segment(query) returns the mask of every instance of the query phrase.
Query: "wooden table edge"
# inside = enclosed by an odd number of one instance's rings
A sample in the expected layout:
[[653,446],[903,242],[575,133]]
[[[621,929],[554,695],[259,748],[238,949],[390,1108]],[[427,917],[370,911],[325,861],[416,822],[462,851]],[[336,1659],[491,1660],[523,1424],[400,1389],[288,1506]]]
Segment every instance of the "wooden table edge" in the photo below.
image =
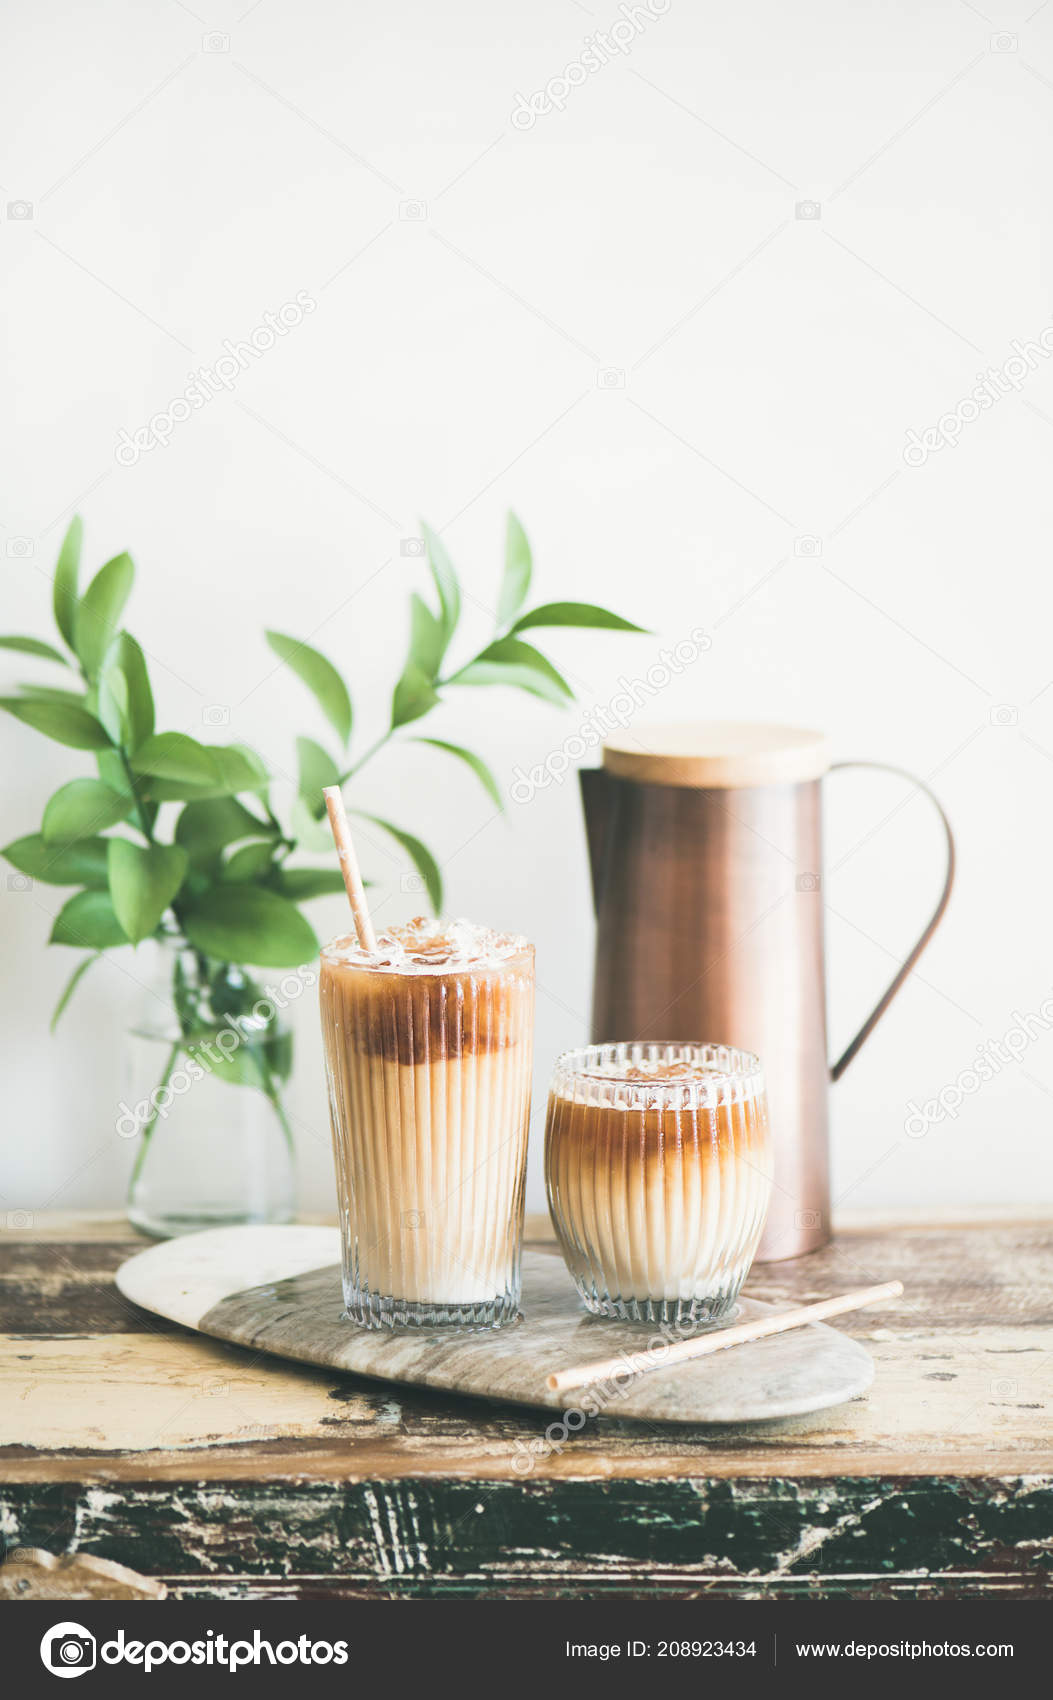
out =
[[447,1457],[431,1460],[402,1448],[370,1446],[368,1460],[351,1456],[347,1450],[290,1442],[283,1449],[236,1446],[129,1454],[44,1452],[0,1459],[0,1487],[63,1482],[89,1484],[174,1483],[337,1484],[352,1487],[372,1482],[426,1480],[546,1485],[559,1482],[648,1481],[767,1481],[780,1479],[922,1481],[972,1480],[1053,1488],[1053,1449],[1033,1456],[1007,1450],[921,1455],[906,1461],[877,1450],[839,1459],[773,1444],[770,1455],[761,1453],[744,1460],[741,1453],[684,1458],[574,1454],[541,1460],[527,1475],[511,1469],[507,1458],[454,1461]]
[[[992,1226],[1053,1224],[1053,1202],[971,1205],[877,1207],[838,1210],[833,1225],[834,1238],[885,1229],[915,1230],[969,1228]],[[47,1211],[31,1213],[29,1223],[0,1229],[0,1243],[53,1243],[64,1240],[78,1242],[98,1240],[114,1243],[127,1241],[129,1256],[158,1242],[132,1228],[125,1216],[112,1211]],[[546,1212],[526,1213],[524,1243],[555,1243],[554,1229]],[[296,1219],[299,1225],[336,1227],[336,1218],[329,1213],[301,1212]],[[757,1268],[778,1269],[779,1264],[757,1264]]]

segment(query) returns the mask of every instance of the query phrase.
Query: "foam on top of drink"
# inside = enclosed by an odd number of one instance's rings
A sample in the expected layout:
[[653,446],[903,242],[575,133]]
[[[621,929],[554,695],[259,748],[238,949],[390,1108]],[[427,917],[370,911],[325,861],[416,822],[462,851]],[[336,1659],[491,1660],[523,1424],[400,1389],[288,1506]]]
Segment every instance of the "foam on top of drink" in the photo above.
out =
[[696,1080],[716,1074],[726,1074],[728,1070],[723,1070],[713,1063],[688,1060],[664,1061],[660,1059],[646,1059],[638,1063],[616,1062],[582,1070],[588,1076],[639,1084],[677,1083]]
[[697,1107],[714,1107],[752,1097],[763,1090],[763,1075],[755,1057],[725,1046],[669,1045],[664,1056],[640,1056],[640,1048],[602,1045],[564,1054],[557,1060],[551,1091],[557,1098],[611,1110],[682,1109]]
[[322,955],[328,961],[402,974],[455,973],[499,968],[530,948],[526,937],[502,932],[462,918],[446,921],[422,916],[380,931],[377,936],[378,951],[372,954],[363,948],[355,935],[342,936],[323,947]]

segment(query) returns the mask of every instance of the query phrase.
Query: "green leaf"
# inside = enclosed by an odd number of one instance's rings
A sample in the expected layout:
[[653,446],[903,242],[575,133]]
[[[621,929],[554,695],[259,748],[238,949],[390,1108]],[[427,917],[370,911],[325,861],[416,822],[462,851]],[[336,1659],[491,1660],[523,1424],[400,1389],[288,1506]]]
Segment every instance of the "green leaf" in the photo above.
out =
[[134,772],[150,777],[149,794],[154,801],[197,799],[266,789],[268,775],[259,758],[244,746],[205,746],[183,733],[165,732],[148,737],[131,760]]
[[256,880],[272,866],[274,849],[273,843],[263,842],[245,845],[233,853],[223,866],[221,876],[223,882],[240,883]]
[[6,847],[1,854],[17,869],[32,878],[59,886],[82,885],[101,890],[106,889],[108,884],[107,861],[109,841],[102,837],[83,839],[74,844],[57,846],[48,845],[40,833],[21,838]]
[[462,746],[432,738],[418,737],[412,741],[439,749],[465,762],[473,771],[499,809],[503,810],[504,804],[494,776],[482,758]]
[[86,698],[84,693],[40,685],[33,683],[24,683],[19,685],[19,691],[23,696],[36,699],[71,704],[78,706],[86,706]]
[[575,602],[559,602],[543,605],[529,611],[518,620],[512,628],[513,634],[535,627],[570,627],[615,630],[643,633],[647,630],[597,605]]
[[234,1049],[229,1039],[224,1039],[224,1048],[220,1049],[216,1041],[223,1032],[230,1034],[231,1028],[210,1030],[200,1037],[196,1035],[185,1047],[188,1057],[213,1076],[226,1084],[253,1087],[265,1091],[264,1076],[258,1061],[262,1047],[245,1039]]
[[227,845],[247,839],[274,839],[278,833],[270,823],[262,822],[232,796],[188,802],[180,814],[175,829],[175,839],[186,851],[193,867],[206,868],[216,865],[222,851]]
[[183,781],[154,778],[148,782],[149,796],[156,802],[201,799],[232,795],[241,792],[265,794],[269,784],[269,776],[259,757],[245,746],[234,745],[225,747],[212,747],[209,752],[213,759],[214,779],[209,785],[196,785]]
[[272,651],[291,668],[314,695],[324,713],[345,746],[350,736],[352,721],[352,706],[347,688],[340,674],[328,659],[312,647],[290,636],[274,631],[267,631],[266,636]]
[[108,891],[88,890],[78,893],[65,904],[55,921],[49,942],[99,951],[129,943],[128,939],[116,916]]
[[296,869],[282,868],[280,876],[279,888],[283,895],[295,902],[302,902],[318,896],[343,893],[345,889],[342,875],[338,869]]
[[258,1035],[247,1036],[236,1049],[232,1049],[228,1038],[224,1040],[222,1049],[216,1041],[223,1035],[231,1032],[229,1026],[195,1032],[186,1044],[187,1055],[223,1083],[259,1088],[270,1097],[274,1089],[267,1077],[280,1081],[288,1079],[292,1062],[291,1033],[271,1032],[265,1037]]
[[98,684],[88,694],[87,705],[91,711],[95,712],[115,744],[125,743],[128,711],[128,686],[120,669],[110,668],[100,675]]
[[301,966],[318,954],[318,941],[311,927],[290,900],[259,885],[224,886],[197,898],[183,917],[186,935],[193,947],[221,960],[270,967]]
[[208,982],[209,1001],[214,1012],[221,1017],[226,1015],[241,1016],[249,1015],[253,1006],[263,995],[262,987],[239,965],[223,963],[213,966]]
[[419,839],[379,817],[355,810],[352,812],[380,827],[391,835],[407,853],[423,880],[434,911],[437,915],[441,908],[443,891],[441,873],[433,855]]
[[333,852],[333,840],[327,819],[316,817],[305,798],[297,796],[292,805],[290,831],[299,848],[306,851]]
[[221,775],[231,787],[241,771],[250,777],[251,783],[239,784],[238,789],[256,792],[262,795],[268,793],[271,777],[261,757],[249,746],[240,743],[213,749],[213,753],[218,762]]
[[402,675],[396,685],[393,696],[391,724],[393,729],[420,717],[430,711],[440,700],[434,686],[446,647],[447,639],[443,620],[438,619],[418,594],[411,595],[411,629],[409,651]]
[[98,719],[81,706],[49,699],[34,698],[1,698],[0,705],[18,719],[59,743],[78,749],[102,749],[111,747],[111,741]]
[[174,732],[166,732],[151,736],[136,754],[132,764],[134,771],[142,774],[206,785],[214,782],[216,771],[210,751],[188,735]]
[[326,814],[326,808],[322,792],[323,788],[339,784],[341,776],[338,766],[325,749],[312,739],[298,736],[296,743],[298,762],[298,792],[314,819],[320,819]]
[[269,1034],[261,1047],[254,1047],[255,1054],[262,1056],[273,1079],[283,1083],[291,1077],[294,1057],[293,1048],[293,1035],[291,1031],[279,1032]]
[[120,792],[134,802],[134,793],[120,752],[115,749],[109,748],[96,754],[96,764],[99,775],[111,788]]
[[60,1019],[71,999],[81,979],[89,968],[101,958],[99,952],[87,956],[76,966],[57,1003],[50,1022],[50,1032],[54,1033]]
[[428,676],[410,660],[393,692],[391,727],[395,729],[425,715],[441,700]]
[[529,590],[532,573],[532,560],[530,548],[524,529],[515,514],[509,511],[507,523],[505,562],[502,582],[499,594],[497,618],[499,627],[504,627],[512,620],[525,600]]
[[109,843],[108,867],[110,892],[115,913],[125,933],[136,944],[154,932],[164,913],[180,888],[187,871],[188,859],[184,850],[178,846],[158,845],[140,846],[122,838],[112,838]]
[[129,798],[98,779],[80,779],[68,783],[52,796],[45,808],[42,824],[42,835],[48,846],[90,837],[125,819],[129,811]]
[[567,682],[546,657],[532,646],[514,637],[506,637],[492,644],[450,680],[450,684],[478,686],[504,685],[522,689],[560,706],[573,699],[573,691]]
[[53,610],[58,630],[73,650],[76,611],[78,598],[78,578],[83,529],[81,518],[76,515],[71,522],[60,550],[53,585]]
[[134,580],[134,565],[128,553],[122,553],[105,564],[89,585],[77,608],[74,623],[75,648],[87,674],[92,677],[98,672],[118,626]]
[[0,648],[27,654],[55,661],[63,665],[69,665],[65,657],[54,647],[33,637],[13,636],[0,636]]
[[411,627],[409,659],[426,677],[433,680],[437,677],[445,648],[443,622],[437,618],[417,592],[411,594]]
[[429,564],[440,602],[444,653],[457,627],[461,609],[461,596],[457,575],[446,549],[439,536],[426,525],[422,523],[422,533],[426,546]]
[[125,689],[123,713],[127,744],[132,753],[153,735],[155,722],[154,704],[146,661],[138,642],[126,631],[122,631],[111,647],[103,673],[103,684],[108,683],[114,670],[123,681]]

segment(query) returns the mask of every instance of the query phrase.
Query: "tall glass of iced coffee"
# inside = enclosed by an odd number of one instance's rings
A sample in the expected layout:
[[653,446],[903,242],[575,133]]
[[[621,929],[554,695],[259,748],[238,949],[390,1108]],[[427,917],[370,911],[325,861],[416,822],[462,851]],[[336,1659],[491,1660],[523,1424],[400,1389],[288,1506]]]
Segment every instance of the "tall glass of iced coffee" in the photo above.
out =
[[534,952],[527,940],[464,921],[448,923],[419,919],[378,934],[376,952],[366,951],[352,935],[335,940],[321,952],[320,998],[342,1237],[344,1296],[348,1318],[364,1327],[495,1328],[517,1317],[532,1051]]

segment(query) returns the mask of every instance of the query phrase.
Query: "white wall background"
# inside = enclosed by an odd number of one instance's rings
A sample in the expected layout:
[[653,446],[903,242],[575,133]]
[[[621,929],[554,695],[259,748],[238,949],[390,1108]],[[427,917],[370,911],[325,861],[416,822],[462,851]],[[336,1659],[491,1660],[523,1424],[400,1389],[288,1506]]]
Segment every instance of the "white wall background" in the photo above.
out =
[[[207,708],[229,706],[230,730],[289,771],[294,732],[323,730],[302,687],[274,668],[262,627],[310,635],[351,677],[363,747],[381,729],[422,564],[399,551],[422,515],[442,531],[469,590],[465,644],[484,641],[496,588],[505,508],[517,508],[535,545],[537,598],[601,599],[674,640],[701,623],[713,648],[656,703],[653,715],[768,718],[828,728],[838,754],[886,758],[932,777],[961,836],[961,883],[945,928],[885,1023],[835,1092],[836,1194],[853,1205],[1026,1200],[1052,1193],[1053,1040],[1044,1035],[926,1138],[905,1137],[906,1103],[930,1097],[1052,991],[1049,885],[1053,712],[1049,538],[1053,523],[1053,362],[1043,356],[1011,392],[919,468],[902,460],[907,429],[928,427],[1053,321],[1050,275],[1053,5],[946,0],[672,3],[531,130],[511,124],[514,96],[540,90],[621,16],[613,0],[391,0],[379,8],[300,0],[39,1],[7,7],[0,104],[0,261],[6,343],[0,515],[5,629],[48,635],[49,578],[68,515],[83,512],[91,567],[127,546],[141,571],[128,621],[151,654],[164,723],[208,737]],[[130,951],[94,974],[54,1040],[46,1023],[72,954],[44,946],[62,891],[14,889],[0,874],[5,1121],[0,1209],[116,1205],[132,1153],[113,1133],[121,1028],[137,990]],[[358,800],[413,827],[438,848],[452,910],[526,931],[539,945],[539,1088],[555,1052],[585,1035],[592,927],[576,787],[569,781],[499,819],[470,775],[410,746],[371,770]],[[907,947],[939,888],[939,839],[924,806],[891,779],[832,780],[827,880],[832,1043],[846,1040]],[[517,694],[461,694],[427,729],[480,747],[506,785],[573,731],[577,720]],[[134,467],[117,464],[113,450],[222,352],[303,289],[318,310]],[[36,828],[47,796],[90,763],[3,719],[3,842]],[[293,1108],[301,1136],[303,1203],[325,1209],[332,1188],[315,1011],[304,1003]],[[652,664],[660,640],[564,633],[547,645],[589,706]],[[380,842],[366,845],[367,870],[386,883],[385,920],[416,909]],[[320,933],[346,925],[336,899],[315,908]],[[35,671],[9,655],[6,679]]]

